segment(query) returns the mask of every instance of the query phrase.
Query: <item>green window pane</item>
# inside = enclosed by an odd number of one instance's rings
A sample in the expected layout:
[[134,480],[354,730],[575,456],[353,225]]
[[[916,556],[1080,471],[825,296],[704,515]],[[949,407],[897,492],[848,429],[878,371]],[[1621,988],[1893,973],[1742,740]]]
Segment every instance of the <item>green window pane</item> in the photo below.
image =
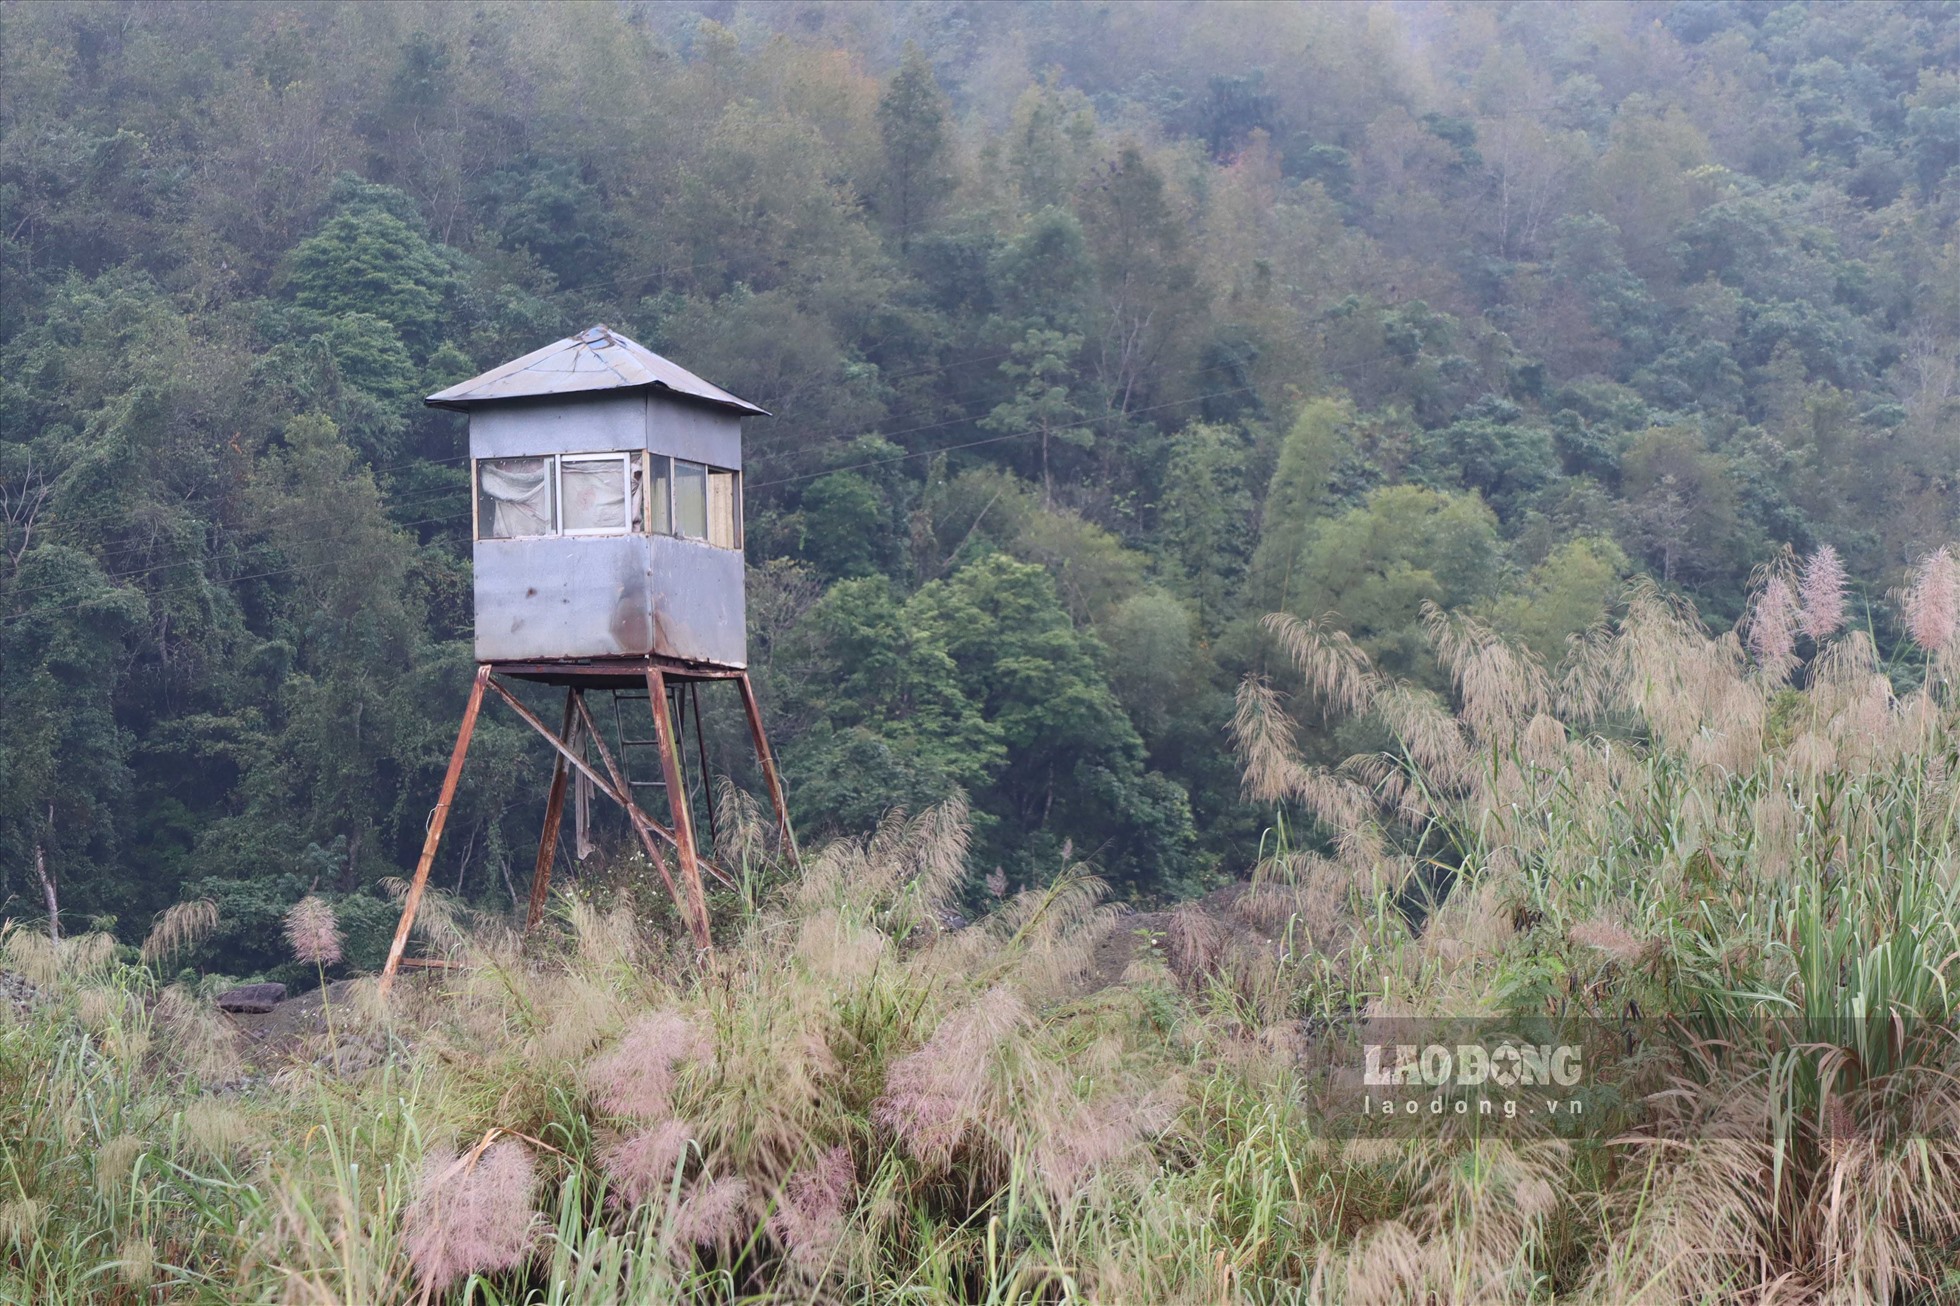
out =
[[676,535],[693,539],[706,539],[708,534],[707,489],[707,468],[701,464],[674,460],[674,506]]
[[673,532],[670,475],[670,458],[660,455],[652,455],[649,460],[651,479],[649,492],[651,529],[653,533],[669,534]]

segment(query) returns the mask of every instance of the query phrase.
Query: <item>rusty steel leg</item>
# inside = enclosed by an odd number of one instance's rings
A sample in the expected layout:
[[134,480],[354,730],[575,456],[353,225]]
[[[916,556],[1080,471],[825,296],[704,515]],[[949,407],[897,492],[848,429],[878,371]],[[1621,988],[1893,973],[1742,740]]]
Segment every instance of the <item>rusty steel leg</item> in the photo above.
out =
[[658,666],[648,664],[646,672],[650,703],[670,808],[670,816],[678,846],[681,876],[687,893],[689,924],[697,945],[704,953],[712,948],[705,894],[701,878],[691,819],[679,766],[678,742],[668,707],[665,676]]
[[800,854],[796,844],[779,775],[767,739],[758,703],[748,674],[744,671],[736,677],[752,739],[778,823],[782,848],[793,864],[800,866]]
[[436,805],[432,813],[422,851],[405,899],[403,910],[378,986],[379,995],[385,997],[391,988],[448,816],[489,679],[489,665],[479,665]]
[[[525,925],[527,932],[541,922],[548,894],[570,772],[563,755],[554,754],[554,769],[539,849],[536,860]],[[569,744],[573,742],[574,708],[579,691],[568,687],[559,737]]]

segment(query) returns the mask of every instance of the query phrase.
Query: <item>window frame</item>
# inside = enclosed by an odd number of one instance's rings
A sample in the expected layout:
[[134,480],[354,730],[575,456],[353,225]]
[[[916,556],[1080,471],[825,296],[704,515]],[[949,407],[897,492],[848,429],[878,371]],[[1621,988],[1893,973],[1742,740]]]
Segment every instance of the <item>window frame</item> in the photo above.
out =
[[[646,449],[500,455],[470,458],[472,538],[474,542],[603,537],[637,534],[664,536],[739,553],[745,549],[745,520],[742,471]],[[539,534],[512,536],[485,536],[481,475],[484,464],[518,459],[550,459],[551,529]],[[623,501],[627,507],[624,526],[568,527],[565,523],[564,464],[601,461],[616,460],[620,467]],[[697,536],[681,533],[678,512],[679,467],[684,464],[702,471],[704,535]],[[714,479],[726,475],[731,483],[732,544],[718,543],[714,537]],[[640,478],[640,512],[631,512],[635,472]]]
[[[670,519],[671,534],[678,539],[704,544],[709,544],[708,495],[709,464],[695,460],[675,457],[670,459],[670,481],[672,500]],[[681,504],[680,487],[682,479],[682,466],[699,472],[701,523],[701,535],[690,534],[683,530],[679,514]]]
[[[634,533],[631,509],[632,491],[631,465],[633,450],[616,450],[587,453],[564,453],[549,455],[555,459],[554,474],[558,505],[557,514],[557,534],[567,537],[617,536]],[[619,468],[622,503],[620,524],[616,526],[584,527],[572,528],[565,523],[563,475],[566,463],[597,463],[606,461],[616,462]]]
[[645,465],[645,501],[643,513],[646,533],[650,536],[660,535],[673,536],[673,456],[649,451],[644,451]]
[[[742,492],[742,474],[739,469],[719,468],[709,464],[707,476],[708,533],[707,541],[711,546],[741,552],[744,548],[744,530]],[[715,496],[713,486],[718,475],[728,478],[730,485],[729,521],[731,542],[726,544],[715,543]]]
[[[470,490],[473,541],[513,541],[555,538],[562,534],[562,507],[556,454],[529,454],[525,455],[498,455],[487,457],[471,457]],[[487,536],[483,532],[482,502],[484,493],[481,478],[484,464],[535,459],[548,459],[553,462],[547,480],[551,493],[549,530],[536,534]]]

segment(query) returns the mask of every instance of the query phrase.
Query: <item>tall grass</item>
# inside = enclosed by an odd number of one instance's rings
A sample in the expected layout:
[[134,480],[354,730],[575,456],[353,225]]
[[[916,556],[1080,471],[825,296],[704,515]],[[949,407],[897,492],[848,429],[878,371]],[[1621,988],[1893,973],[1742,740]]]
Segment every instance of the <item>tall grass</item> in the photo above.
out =
[[[952,803],[814,852],[799,873],[777,864],[740,803],[720,851],[741,885],[717,905],[718,951],[697,966],[674,925],[624,892],[567,896],[528,938],[436,901],[432,940],[458,967],[403,983],[388,1006],[362,981],[335,1001],[333,1032],[243,1048],[206,1005],[153,972],[210,913],[179,911],[142,954],[9,928],[4,961],[42,994],[25,1013],[0,1004],[0,1300],[28,1302],[1175,1302],[1929,1302],[1960,1293],[1960,1053],[1952,1040],[1960,967],[1960,699],[1941,571],[1908,590],[1915,633],[1934,643],[1905,668],[1881,666],[1868,635],[1837,631],[1829,564],[1766,570],[1756,611],[1741,632],[1712,635],[1650,587],[1549,670],[1470,621],[1432,613],[1428,629],[1449,693],[1392,682],[1337,630],[1275,618],[1299,701],[1258,680],[1243,686],[1236,725],[1249,791],[1277,814],[1244,890],[1137,935],[1118,983],[1091,980],[1114,940],[1138,933],[1079,865],[956,932],[941,926],[966,873],[966,813]],[[1489,1012],[1634,1022],[1656,1029],[1611,1135],[1349,1139],[1327,1126],[1324,1063],[1335,1032],[1378,1017]],[[1302,756],[1295,712],[1362,719],[1387,746],[1329,767]],[[353,1039],[384,1054],[351,1073],[335,1049]]]

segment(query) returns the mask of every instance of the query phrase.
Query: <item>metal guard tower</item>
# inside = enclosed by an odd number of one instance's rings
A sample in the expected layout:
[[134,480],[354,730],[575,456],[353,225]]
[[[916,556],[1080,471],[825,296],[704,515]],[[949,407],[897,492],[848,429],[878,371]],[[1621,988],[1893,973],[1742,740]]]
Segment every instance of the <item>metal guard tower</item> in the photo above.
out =
[[[697,699],[702,682],[731,681],[737,688],[786,854],[796,857],[786,804],[746,665],[740,420],[769,414],[604,326],[595,326],[428,397],[424,403],[468,414],[471,472],[476,676],[381,980],[384,994],[393,982],[441,838],[486,690],[552,745],[555,760],[528,907],[527,929],[542,919],[569,781],[574,778],[620,806],[702,950],[711,947],[702,872],[730,881],[701,851],[688,801],[683,755],[691,706],[704,795],[708,781]],[[643,693],[652,716],[652,739],[619,741],[657,749],[662,780],[631,782],[596,723],[585,694],[596,691]],[[563,720],[555,733],[511,692],[506,680],[565,687]],[[667,824],[654,821],[634,799],[638,786],[665,790]]]

